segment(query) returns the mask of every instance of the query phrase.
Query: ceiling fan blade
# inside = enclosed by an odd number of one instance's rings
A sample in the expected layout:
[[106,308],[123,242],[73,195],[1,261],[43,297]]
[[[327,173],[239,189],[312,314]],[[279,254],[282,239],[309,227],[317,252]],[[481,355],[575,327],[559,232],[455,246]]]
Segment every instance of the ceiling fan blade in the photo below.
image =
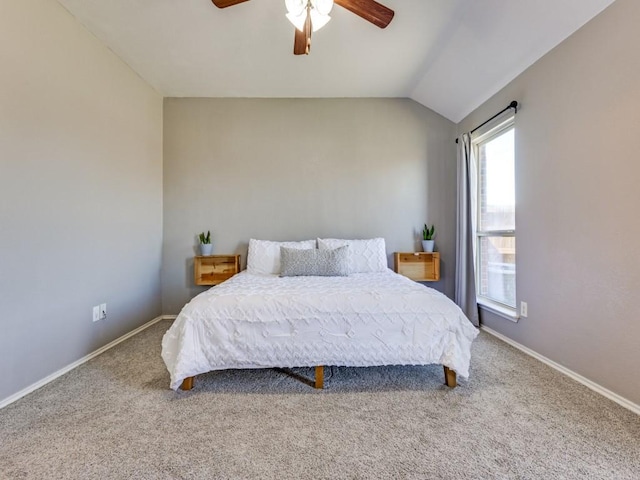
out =
[[394,11],[377,2],[374,0],[334,0],[335,3],[381,28],[385,28],[390,23],[394,16]]
[[213,4],[219,8],[224,8],[238,4],[242,3],[249,0],[212,0]]
[[294,44],[294,49],[293,51],[294,55],[301,55],[308,54],[307,49],[307,42],[305,32],[300,31],[296,27],[295,31]]
[[295,30],[294,45],[294,55],[307,55],[310,53],[311,41],[311,34],[312,28],[310,15],[308,13],[304,25],[304,31],[301,31],[296,28]]

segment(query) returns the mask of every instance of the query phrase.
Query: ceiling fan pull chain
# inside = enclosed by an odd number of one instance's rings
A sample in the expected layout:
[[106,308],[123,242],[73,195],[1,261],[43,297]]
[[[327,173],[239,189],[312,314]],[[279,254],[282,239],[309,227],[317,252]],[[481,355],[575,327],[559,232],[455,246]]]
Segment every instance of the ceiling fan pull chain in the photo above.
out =
[[311,46],[311,42],[312,24],[310,11],[311,9],[311,0],[308,0],[307,9],[307,16],[305,22],[305,31],[306,43],[305,54],[309,56]]

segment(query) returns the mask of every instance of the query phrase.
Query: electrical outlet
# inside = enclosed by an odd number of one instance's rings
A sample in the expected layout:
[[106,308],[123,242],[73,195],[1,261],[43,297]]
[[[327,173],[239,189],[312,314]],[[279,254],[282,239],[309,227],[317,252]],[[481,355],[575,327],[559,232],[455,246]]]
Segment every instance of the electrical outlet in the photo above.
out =
[[107,305],[108,304],[104,303],[100,305],[100,320],[105,320],[107,317]]
[[527,317],[528,315],[528,306],[526,302],[522,301],[521,300],[520,309],[520,316],[523,317]]
[[100,320],[100,307],[98,306],[94,306],[93,309],[93,322],[96,322]]

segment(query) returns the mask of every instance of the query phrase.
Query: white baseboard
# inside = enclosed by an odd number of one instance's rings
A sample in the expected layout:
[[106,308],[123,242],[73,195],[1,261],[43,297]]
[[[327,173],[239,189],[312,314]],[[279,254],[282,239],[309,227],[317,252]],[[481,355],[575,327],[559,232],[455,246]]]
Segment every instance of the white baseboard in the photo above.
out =
[[95,357],[103,353],[113,347],[137,334],[156,323],[162,320],[169,319],[175,319],[177,316],[168,316],[161,315],[148,322],[128,333],[118,338],[106,345],[55,372],[14,394],[4,399],[0,400],[0,409],[16,401],[68,372]]
[[515,341],[505,336],[486,326],[481,326],[480,329],[486,332],[549,366],[582,384],[592,390],[604,396],[636,414],[640,415],[640,406],[621,396],[561,365],[553,361]]

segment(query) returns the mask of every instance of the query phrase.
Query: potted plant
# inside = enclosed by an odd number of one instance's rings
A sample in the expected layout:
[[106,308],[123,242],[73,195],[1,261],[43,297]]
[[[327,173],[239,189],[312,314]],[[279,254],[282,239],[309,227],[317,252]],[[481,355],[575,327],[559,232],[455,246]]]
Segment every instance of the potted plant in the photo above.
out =
[[435,233],[435,224],[430,227],[425,223],[423,230],[423,237],[422,244],[424,252],[434,252],[434,240],[433,240]]
[[212,251],[211,236],[210,231],[207,231],[206,236],[204,232],[200,233],[198,237],[200,241],[200,250],[202,256],[206,256],[211,255]]

